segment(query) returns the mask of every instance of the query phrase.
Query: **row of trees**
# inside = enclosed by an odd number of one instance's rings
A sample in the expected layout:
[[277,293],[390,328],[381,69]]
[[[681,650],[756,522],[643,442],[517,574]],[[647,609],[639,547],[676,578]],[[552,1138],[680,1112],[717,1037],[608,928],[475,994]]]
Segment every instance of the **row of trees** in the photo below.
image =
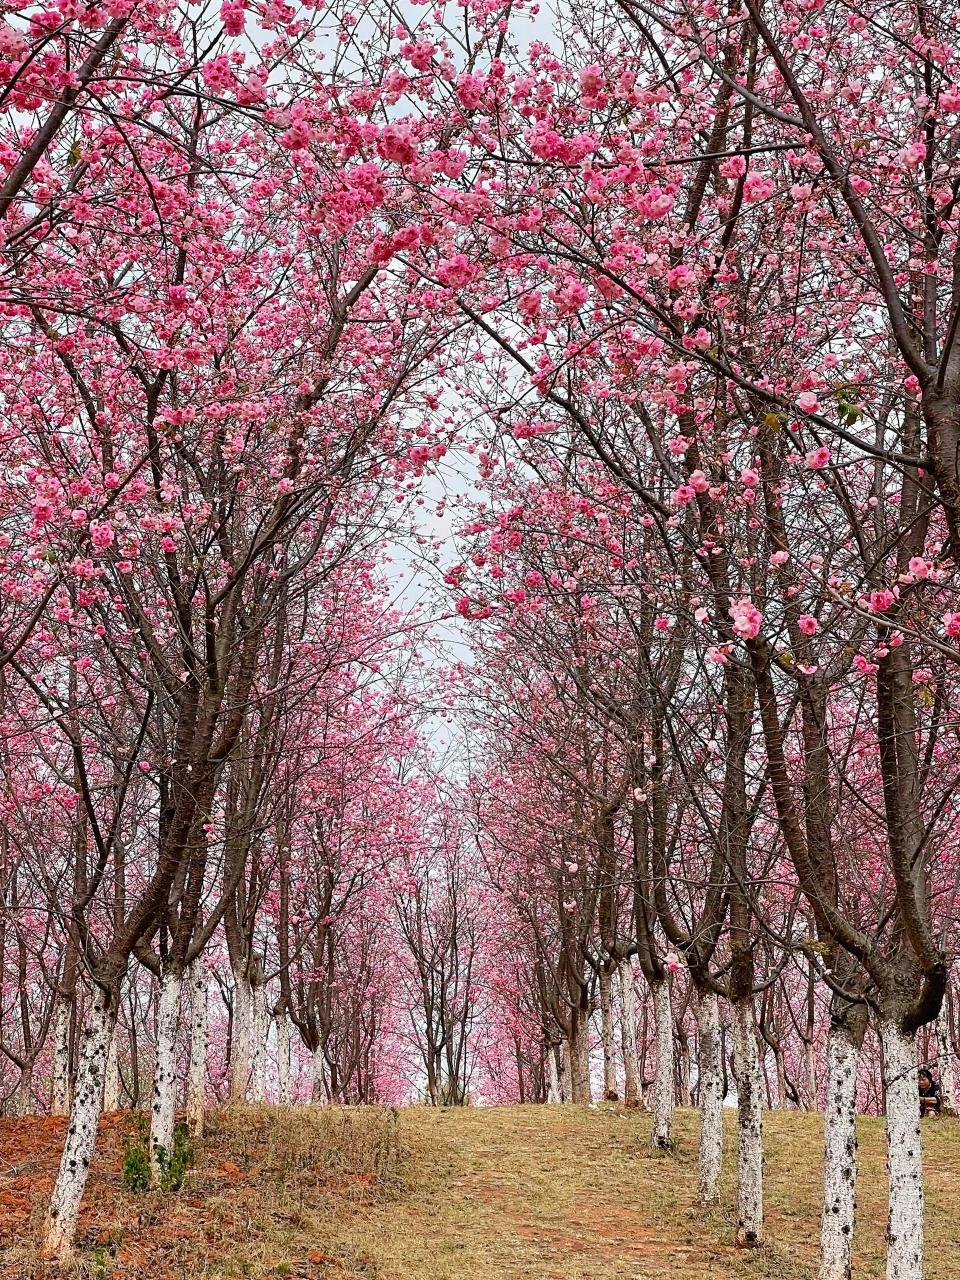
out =
[[[431,1100],[461,1100],[469,1087],[468,1036],[493,1088],[584,1101],[591,1091],[590,1020],[599,1012],[606,1088],[613,1091],[613,1011],[619,1003],[626,1096],[641,1088],[639,1016],[654,1025],[653,1142],[669,1148],[677,1000],[697,1011],[702,1197],[716,1195],[726,1030],[735,1049],[740,1242],[761,1242],[763,1063],[793,1078],[782,1042],[814,1046],[819,1001],[830,1001],[827,1062],[807,1054],[827,1111],[823,1280],[851,1273],[858,1060],[870,1025],[879,1039],[890,1162],[889,1280],[922,1277],[922,1175],[916,1101],[917,1040],[936,1022],[949,1061],[948,973],[956,953],[960,300],[958,262],[960,81],[955,6],[786,3],[568,4],[557,14],[563,43],[524,41],[524,7],[480,0],[447,14],[258,3],[175,8],[112,3],[8,8],[0,33],[3,468],[0,474],[5,960],[16,1030],[2,1039],[23,1077],[48,1040],[55,1106],[72,1076],[71,1122],[44,1234],[47,1254],[68,1252],[97,1129],[120,1009],[149,973],[156,1012],[151,1149],[170,1149],[178,1073],[176,1016],[186,982],[194,991],[193,1079],[203,1070],[203,960],[215,956],[229,999],[231,1092],[265,1092],[264,1026],[296,1027],[323,1096],[358,1098],[393,1051],[386,1003],[399,953],[418,996],[415,1031]],[[470,779],[450,794],[424,762],[418,617],[399,620],[386,605],[375,552],[426,499],[420,481],[461,444],[479,495],[463,523],[463,563],[445,566],[450,610],[472,633],[474,668],[450,673],[466,694]]]

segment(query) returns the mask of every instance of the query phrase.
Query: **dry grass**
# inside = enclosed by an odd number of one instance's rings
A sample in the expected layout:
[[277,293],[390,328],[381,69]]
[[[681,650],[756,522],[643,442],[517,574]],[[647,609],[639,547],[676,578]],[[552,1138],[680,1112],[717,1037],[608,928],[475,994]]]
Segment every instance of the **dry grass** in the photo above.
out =
[[[696,1115],[678,1113],[676,1154],[657,1157],[647,1149],[649,1118],[614,1106],[596,1109],[527,1107],[439,1111],[247,1109],[217,1118],[181,1193],[171,1196],[131,1196],[120,1185],[122,1122],[109,1118],[82,1226],[83,1253],[77,1275],[100,1280],[264,1280],[268,1277],[307,1277],[324,1280],[616,1280],[808,1280],[815,1272],[821,1141],[820,1117],[786,1112],[766,1116],[769,1244],[756,1254],[732,1247],[732,1175],[727,1172],[723,1208],[704,1216],[694,1205]],[[33,1173],[18,1173],[19,1201],[0,1171],[0,1276],[7,1280],[39,1278],[30,1241],[57,1153],[51,1122],[2,1122],[0,1169],[7,1167],[11,1139],[31,1146]],[[960,1122],[945,1120],[923,1125],[929,1211],[927,1280],[960,1280]],[[855,1271],[860,1280],[882,1276],[885,1184],[882,1125],[865,1119],[860,1126],[862,1165]],[[727,1132],[727,1170],[733,1166],[732,1123]]]

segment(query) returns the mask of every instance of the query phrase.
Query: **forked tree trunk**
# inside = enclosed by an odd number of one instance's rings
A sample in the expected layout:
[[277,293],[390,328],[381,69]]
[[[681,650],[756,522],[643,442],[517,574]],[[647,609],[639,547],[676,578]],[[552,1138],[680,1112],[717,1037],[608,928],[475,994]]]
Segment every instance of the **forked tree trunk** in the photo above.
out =
[[251,990],[249,980],[243,971],[234,969],[234,998],[230,1085],[230,1101],[242,1102],[246,1100],[250,1082],[251,1026]]
[[290,1047],[290,1022],[285,1008],[276,1015],[277,1074],[278,1082],[278,1101],[281,1106],[289,1106],[291,1102]]
[[67,1115],[70,1105],[70,1031],[73,997],[58,992],[56,999],[56,1006],[53,1022],[53,1051],[51,1115]]
[[252,988],[251,1015],[251,1057],[250,1090],[251,1099],[254,1103],[261,1104],[265,1101],[266,1089],[267,1045],[269,1025],[269,1019],[266,984],[258,983]]
[[601,966],[599,980],[601,1015],[601,1032],[603,1059],[604,1089],[604,1099],[614,1101],[618,1099],[616,1064],[615,1056],[611,972]]
[[201,1137],[204,1131],[206,1066],[208,1046],[208,998],[206,970],[202,959],[197,959],[191,967],[189,977],[191,996],[191,1017],[190,1060],[187,1105],[187,1120],[190,1132],[195,1137]]
[[737,1222],[736,1243],[743,1247],[758,1247],[763,1240],[763,1142],[762,1105],[763,1085],[758,1052],[753,999],[734,1002],[734,1046],[737,1080],[738,1104]]
[[104,990],[96,986],[82,1030],[70,1123],[42,1234],[41,1255],[45,1260],[69,1261],[81,1202],[95,1145],[102,1109],[106,1061],[117,1016],[116,1004]]
[[674,1046],[672,1012],[669,980],[665,978],[650,984],[652,992],[657,1056],[656,1071],[652,1093],[652,1119],[651,1144],[655,1150],[669,1150],[672,1145],[672,1124],[674,1105]]
[[820,1280],[850,1280],[852,1273],[852,1251],[855,1222],[857,1165],[856,1097],[858,1047],[845,1025],[831,1026],[827,1049],[828,1071],[825,1117],[824,1193],[821,1224],[821,1251]]
[[698,1085],[701,1117],[698,1158],[698,1199],[701,1204],[712,1204],[719,1200],[722,1167],[723,1123],[722,1112],[723,1094],[719,1005],[717,994],[708,990],[700,992],[697,1010],[699,1033],[698,1056]]
[[176,1052],[180,1005],[183,988],[183,974],[178,970],[164,966],[159,983],[156,1059],[154,1073],[150,1136],[150,1164],[151,1184],[157,1187],[163,1174],[163,1161],[169,1158],[173,1147],[177,1090],[176,1073]]
[[105,1069],[104,1112],[109,1113],[117,1111],[120,1105],[120,1078],[118,1054],[119,1019],[114,1027],[110,1040],[106,1065]]
[[880,1027],[886,1101],[887,1162],[889,1181],[889,1209],[887,1239],[887,1280],[923,1280],[923,1249],[924,1203],[915,1033],[906,1034],[894,1023],[882,1021]]
[[937,1052],[938,1072],[941,1088],[942,1104],[945,1110],[955,1114],[958,1109],[956,1078],[951,1032],[949,997],[945,994],[937,1022]]
[[624,1100],[629,1105],[636,1105],[640,1099],[639,1068],[637,1040],[636,1005],[636,998],[633,980],[633,968],[630,958],[625,958],[618,966],[622,1007],[621,1038],[624,1069]]

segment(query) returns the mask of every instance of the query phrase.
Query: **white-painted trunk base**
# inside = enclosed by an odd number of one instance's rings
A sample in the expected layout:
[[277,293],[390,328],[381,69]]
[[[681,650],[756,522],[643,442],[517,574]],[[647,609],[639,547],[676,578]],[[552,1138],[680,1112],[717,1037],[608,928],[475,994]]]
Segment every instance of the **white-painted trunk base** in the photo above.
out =
[[266,1097],[266,1075],[269,1023],[269,1017],[266,986],[259,982],[252,991],[250,1096],[253,1103],[262,1104]]
[[70,1104],[70,1085],[69,1070],[70,1048],[70,1027],[73,1004],[73,998],[58,992],[53,1022],[53,1053],[51,1115],[67,1115]]
[[915,1034],[905,1034],[896,1024],[881,1021],[880,1028],[886,1098],[887,1161],[889,1180],[889,1209],[887,1239],[887,1280],[923,1280],[923,1243],[924,1211],[921,1138],[918,1097],[918,1075]]
[[69,1127],[43,1230],[41,1256],[48,1260],[69,1261],[81,1202],[95,1145],[102,1110],[106,1061],[116,1019],[116,1009],[106,994],[97,986],[82,1030],[74,1094]]
[[611,972],[601,967],[599,978],[601,1015],[601,1037],[603,1060],[604,1088],[604,1097],[611,1101],[619,1099],[614,1044],[614,1031]]
[[208,1044],[208,996],[206,968],[202,960],[198,958],[191,967],[189,978],[191,1001],[190,1059],[187,1104],[187,1121],[191,1134],[196,1137],[203,1136],[205,1120],[205,1093]]
[[279,1104],[283,1106],[289,1106],[291,1101],[290,1022],[285,1009],[276,1016],[276,1040],[278,1095]]
[[716,993],[707,991],[700,994],[697,1011],[699,1032],[698,1047],[698,1081],[700,1112],[700,1129],[698,1155],[698,1199],[701,1204],[711,1204],[719,1201],[722,1166],[723,1132],[722,1106],[723,1097],[719,1003]]
[[180,1005],[183,986],[183,974],[167,968],[161,975],[159,986],[157,1036],[150,1135],[150,1168],[152,1185],[158,1185],[163,1172],[163,1162],[170,1157],[173,1146],[177,1090],[176,1073],[176,1052]]
[[669,1150],[672,1145],[672,1125],[674,1106],[674,1053],[672,1009],[669,980],[665,979],[651,983],[656,1045],[656,1071],[652,1095],[652,1119],[651,1144],[655,1150]]
[[742,1247],[758,1247],[763,1241],[763,1135],[762,1112],[763,1082],[758,1051],[753,1003],[751,999],[734,1003],[734,1033],[738,1099],[737,1224],[736,1242]]
[[943,1109],[956,1113],[958,1109],[958,1104],[955,1065],[950,1026],[949,996],[945,994],[937,1022],[937,1059]]
[[620,962],[618,969],[621,999],[621,1040],[624,1070],[624,1100],[629,1105],[635,1105],[640,1101],[639,1060],[637,1037],[636,994],[634,985],[632,961],[628,958]]
[[843,1027],[833,1027],[828,1042],[828,1074],[825,1118],[824,1194],[821,1223],[821,1251],[820,1280],[850,1280],[852,1273],[852,1251],[855,1222],[857,1165],[856,1106],[857,1048]]
[[105,1073],[104,1111],[110,1113],[119,1110],[120,1104],[120,1091],[121,1085],[118,1056],[119,1040],[119,1021],[115,1026],[110,1041]]
[[230,1097],[231,1101],[246,1102],[250,1081],[251,1027],[251,985],[243,972],[234,971],[234,991],[231,1060]]

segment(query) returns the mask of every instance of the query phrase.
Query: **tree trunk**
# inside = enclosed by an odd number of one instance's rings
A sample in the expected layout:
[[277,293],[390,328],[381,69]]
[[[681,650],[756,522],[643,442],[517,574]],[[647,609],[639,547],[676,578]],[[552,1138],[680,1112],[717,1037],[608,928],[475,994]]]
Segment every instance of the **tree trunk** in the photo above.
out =
[[957,1113],[958,1104],[955,1069],[952,1043],[949,995],[945,993],[937,1021],[937,1053],[938,1073],[940,1082],[943,1108],[952,1113]]
[[699,996],[698,1005],[699,1042],[698,1049],[698,1087],[701,1117],[698,1160],[698,1199],[701,1204],[712,1204],[719,1200],[722,1165],[723,1131],[722,1105],[723,1099],[720,1024],[718,997],[714,991],[702,991]]
[[886,1098],[887,1161],[889,1180],[889,1209],[887,1239],[887,1280],[923,1280],[923,1220],[924,1212],[920,1124],[918,1098],[918,1075],[915,1034],[906,1034],[894,1023],[882,1021],[880,1027]]
[[626,958],[620,962],[618,969],[622,1007],[621,1036],[624,1070],[624,1098],[627,1105],[637,1105],[640,1099],[639,1068],[637,1040],[636,1007],[636,998],[633,980],[633,967],[630,959]]
[[571,1100],[575,1103],[588,1104],[592,1101],[590,1071],[589,1040],[589,1025],[586,1019],[574,1021],[571,1035],[565,1043],[568,1049],[570,1090]]
[[197,958],[191,967],[189,978],[191,993],[191,1022],[190,1057],[187,1108],[187,1120],[190,1132],[195,1137],[201,1137],[204,1131],[206,1066],[208,1045],[208,998],[206,970],[202,959]]
[[290,1046],[290,1023],[285,1007],[276,1015],[277,1074],[278,1080],[278,1101],[281,1106],[287,1106],[291,1105]]
[[120,1078],[118,1056],[118,1047],[119,1019],[114,1027],[110,1040],[105,1071],[105,1084],[103,1110],[107,1113],[111,1113],[120,1109]]
[[250,1093],[253,1103],[261,1104],[265,1101],[266,1091],[267,1045],[269,1026],[269,1019],[266,984],[258,983],[252,988]]
[[804,1059],[806,1090],[806,1109],[814,1112],[817,1108],[818,1094],[816,1080],[816,1058],[814,1044],[809,1041],[804,1044]]
[[234,1102],[246,1102],[250,1079],[251,1027],[251,990],[250,983],[245,973],[240,970],[234,970],[234,1004],[230,1088],[230,1100]]
[[80,1207],[96,1140],[102,1108],[106,1061],[117,1016],[115,1001],[101,988],[96,986],[82,1032],[70,1123],[43,1230],[41,1256],[47,1260],[69,1261]]
[[825,1117],[824,1195],[821,1222],[821,1251],[820,1280],[850,1280],[852,1273],[852,1250],[855,1221],[857,1168],[856,1093],[858,1047],[845,1026],[831,1027],[828,1043],[828,1074]]
[[653,1119],[651,1135],[651,1144],[655,1150],[669,1150],[672,1145],[672,1123],[674,1104],[674,1046],[672,1013],[669,980],[665,978],[651,983],[657,1053],[656,1072],[652,1094],[652,1107]]
[[53,1021],[53,1036],[54,1040],[52,1082],[51,1115],[66,1115],[70,1107],[70,1032],[73,997],[58,992],[56,999],[56,1008]]
[[757,1043],[754,1007],[752,998],[734,1003],[734,1031],[738,1102],[738,1167],[737,1189],[738,1207],[737,1244],[744,1247],[758,1247],[763,1240],[763,1171],[762,1080]]
[[33,1105],[32,1094],[34,1061],[30,1060],[25,1060],[20,1072],[17,1088],[15,1105],[17,1117],[25,1117],[33,1114]]
[[325,1087],[324,1058],[321,1046],[317,1046],[313,1053],[313,1075],[311,1100],[314,1105],[321,1104],[325,1101]]
[[176,1077],[176,1054],[180,1004],[183,990],[183,973],[164,965],[159,983],[157,1038],[150,1134],[150,1163],[151,1185],[158,1186],[163,1172],[164,1161],[169,1159],[173,1146],[177,1092]]
[[604,1096],[606,1100],[614,1101],[618,1099],[616,1063],[615,1059],[611,972],[601,966],[599,978],[604,1085]]
[[546,1101],[550,1104],[556,1104],[562,1101],[560,1079],[557,1064],[557,1056],[555,1047],[548,1043],[545,1048],[545,1055],[548,1085]]

